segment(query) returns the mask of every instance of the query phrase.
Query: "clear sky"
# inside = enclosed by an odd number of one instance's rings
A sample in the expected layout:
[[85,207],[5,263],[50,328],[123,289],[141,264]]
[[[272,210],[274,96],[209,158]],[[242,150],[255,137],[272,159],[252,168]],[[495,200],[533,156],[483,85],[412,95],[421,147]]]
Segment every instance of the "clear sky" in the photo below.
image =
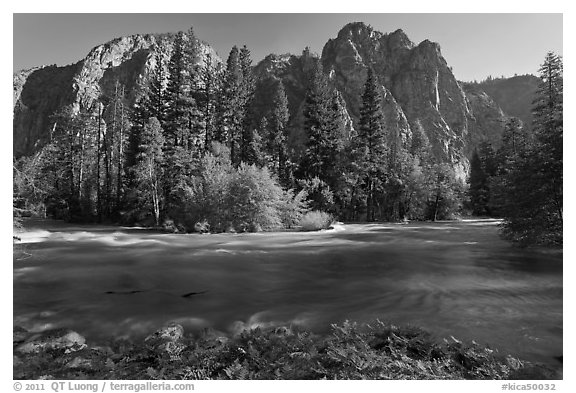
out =
[[207,42],[225,59],[233,45],[246,45],[251,51],[254,64],[270,53],[299,53],[307,46],[319,54],[327,40],[334,37],[347,22],[364,21],[385,34],[401,27],[415,44],[427,39],[440,43],[443,54],[458,79],[466,81],[494,76],[535,73],[548,50],[563,55],[563,14],[482,14],[478,13],[458,14],[379,13],[359,14],[344,13],[332,14],[149,14],[46,14],[16,13],[13,17],[13,71],[48,64],[65,65],[79,61],[95,46],[120,36],[141,33],[175,32],[193,27],[198,38]]

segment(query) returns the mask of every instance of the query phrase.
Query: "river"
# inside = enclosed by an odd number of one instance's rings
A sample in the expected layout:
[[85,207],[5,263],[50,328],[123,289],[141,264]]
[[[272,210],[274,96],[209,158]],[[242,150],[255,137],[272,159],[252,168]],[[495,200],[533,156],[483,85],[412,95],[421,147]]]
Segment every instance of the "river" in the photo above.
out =
[[159,233],[139,228],[69,224],[51,220],[27,220],[21,243],[14,255],[13,282],[14,304],[14,324],[37,331],[59,327],[70,327],[95,342],[110,337],[136,337],[148,334],[169,321],[178,321],[191,333],[209,327],[230,335],[244,327],[290,324],[321,332],[345,320],[368,322],[377,319],[398,324],[412,324],[428,330],[439,339],[452,336],[468,341],[472,339],[523,359],[555,364],[554,358],[563,354],[563,320],[562,251],[519,249],[500,239],[496,220],[474,220],[451,222],[396,224],[347,224],[328,231],[309,233],[290,232],[245,234],[184,235]]

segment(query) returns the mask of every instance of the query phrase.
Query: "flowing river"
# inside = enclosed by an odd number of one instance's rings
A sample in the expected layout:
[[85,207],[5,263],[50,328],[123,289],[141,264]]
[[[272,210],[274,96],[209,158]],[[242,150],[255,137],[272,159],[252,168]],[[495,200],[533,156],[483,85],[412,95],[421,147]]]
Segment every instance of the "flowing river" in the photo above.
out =
[[164,234],[137,228],[70,224],[46,220],[28,220],[14,255],[14,324],[37,331],[59,327],[72,328],[95,342],[111,337],[136,337],[146,335],[169,321],[178,321],[191,333],[208,327],[230,334],[244,327],[283,324],[298,325],[316,332],[326,331],[331,324],[346,320],[369,322],[378,319],[387,322],[420,326],[440,339],[451,336],[468,341],[474,340],[523,359],[554,364],[563,347],[563,320],[562,251],[517,249],[498,237],[498,220],[474,220],[454,222],[395,224],[354,224],[338,226],[333,230],[310,233],[289,232],[246,234],[186,235]]

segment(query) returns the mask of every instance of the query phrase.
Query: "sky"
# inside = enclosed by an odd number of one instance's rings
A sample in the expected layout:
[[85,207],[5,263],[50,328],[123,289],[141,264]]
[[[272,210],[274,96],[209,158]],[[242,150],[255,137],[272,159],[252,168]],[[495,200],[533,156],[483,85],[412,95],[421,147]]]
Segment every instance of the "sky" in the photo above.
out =
[[551,50],[563,56],[563,15],[559,13],[504,14],[484,13],[455,14],[451,13],[377,13],[297,14],[293,13],[259,14],[163,14],[155,13],[139,14],[53,13],[49,14],[13,13],[13,71],[49,64],[65,65],[74,63],[85,57],[92,48],[117,37],[133,34],[175,32],[193,27],[197,37],[208,43],[225,59],[233,45],[248,45],[254,65],[270,53],[288,53],[299,54],[307,46],[320,55],[324,44],[331,38],[335,38],[339,30],[348,22],[361,21],[371,25],[376,30],[386,34],[401,28],[416,45],[426,38],[439,43],[444,57],[458,79],[464,81],[481,80],[489,76],[511,76],[515,74],[536,73],[546,53]]

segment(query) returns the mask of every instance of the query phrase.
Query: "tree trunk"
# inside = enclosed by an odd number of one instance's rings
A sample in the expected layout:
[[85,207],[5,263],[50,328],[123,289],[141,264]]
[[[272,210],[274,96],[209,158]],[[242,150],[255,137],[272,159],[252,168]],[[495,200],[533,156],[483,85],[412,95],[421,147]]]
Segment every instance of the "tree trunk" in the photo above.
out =
[[437,220],[437,216],[439,200],[439,194],[437,193],[435,198],[434,209],[433,221],[435,222]]
[[[116,204],[117,212],[120,208],[121,200],[123,193],[122,180],[123,160],[124,126],[124,105],[125,104],[121,103],[120,112],[121,110],[120,119],[120,132],[118,144],[119,144],[118,151],[117,174],[117,183]],[[124,89],[122,85],[122,91],[121,96],[123,97],[124,93]]]
[[97,120],[98,118],[97,150],[97,181],[96,185],[97,189],[97,214],[98,222],[102,221],[101,220],[101,198],[100,179],[101,149],[101,108],[99,103],[98,106],[98,113]]
[[159,199],[157,182],[155,176],[155,172],[153,167],[154,163],[153,159],[149,159],[148,169],[149,171],[149,177],[151,182],[152,190],[153,211],[154,213],[156,226],[159,226],[160,222]]
[[366,220],[369,222],[373,221],[373,192],[373,188],[372,190],[373,185],[371,180],[368,180],[367,195],[366,199],[367,211],[367,215]]
[[84,136],[85,132],[84,128],[84,124],[83,124],[80,130],[80,152],[79,173],[79,179],[78,196],[80,203],[82,200],[82,188],[83,178],[84,156]]

